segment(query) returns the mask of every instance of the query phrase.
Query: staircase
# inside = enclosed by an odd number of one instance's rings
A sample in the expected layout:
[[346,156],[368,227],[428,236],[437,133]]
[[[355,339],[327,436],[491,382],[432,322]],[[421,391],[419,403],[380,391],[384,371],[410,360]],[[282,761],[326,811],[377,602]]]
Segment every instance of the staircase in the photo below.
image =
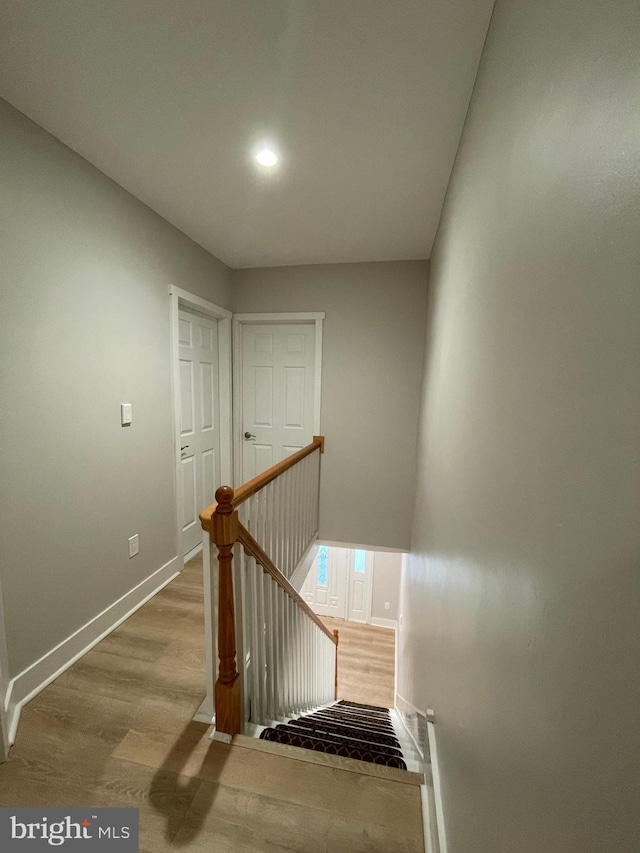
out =
[[[319,822],[307,827],[308,811],[290,816],[291,826],[308,835],[298,850],[364,850],[377,851],[396,850],[400,853],[422,853],[422,772],[417,772],[410,745],[398,739],[390,709],[338,699],[338,636],[312,611],[292,582],[303,570],[317,545],[321,464],[325,438],[316,435],[311,444],[239,487],[221,486],[216,492],[216,502],[199,514],[205,535],[204,562],[207,695],[195,719],[215,723],[212,738],[228,760],[244,763],[248,751],[263,769],[256,775],[273,779],[273,790],[288,789],[297,804],[300,791],[311,791],[324,805],[316,813],[323,815],[346,809],[354,836],[346,847],[332,836],[333,829],[318,832]],[[393,849],[386,830],[393,826]],[[333,785],[339,780],[345,791],[338,792]]]
[[293,719],[288,722],[264,729],[260,735],[261,739],[320,752],[405,770],[407,766],[403,758],[401,747],[393,728],[388,709],[341,700],[335,704]]
[[238,488],[223,486],[216,491],[216,503],[199,514],[202,524],[210,539],[209,572],[211,643],[207,643],[208,670],[219,677],[208,685],[212,708],[215,699],[215,739],[231,742],[236,735],[255,734],[263,741],[357,761],[407,772],[407,763],[392,724],[389,709],[337,699],[339,637],[310,608],[290,582],[317,539],[321,457],[324,452],[324,437],[316,436],[312,443]]

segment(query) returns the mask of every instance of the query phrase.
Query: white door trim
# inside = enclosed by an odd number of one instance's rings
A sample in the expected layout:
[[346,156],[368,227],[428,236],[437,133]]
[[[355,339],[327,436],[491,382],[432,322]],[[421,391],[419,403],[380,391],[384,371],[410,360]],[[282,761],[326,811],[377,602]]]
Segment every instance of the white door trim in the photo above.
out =
[[[231,312],[174,285],[170,285],[171,342],[172,388],[175,453],[174,480],[174,492],[176,504],[176,521],[178,556],[183,556],[183,539],[179,499],[181,454],[179,437],[180,421],[179,335],[178,312],[181,307],[197,311],[218,321],[219,397],[220,433],[220,471],[222,484],[231,483],[233,468],[232,443],[232,416],[231,327]],[[192,551],[189,556],[195,556]]]
[[[233,315],[233,434],[236,442],[235,447],[240,449],[243,439],[242,384],[242,325],[253,324],[315,323],[315,377],[314,400],[314,435],[321,435],[321,386],[323,322],[325,318],[325,312],[299,312],[297,313],[243,313]],[[242,461],[240,451],[234,454],[234,487],[242,485]]]
[[[176,503],[176,526],[179,559],[183,560],[183,541],[178,492],[180,485],[180,387],[179,364],[179,307],[190,308],[218,320],[219,413],[220,417],[220,472],[222,484],[231,484],[233,468],[232,397],[232,381],[231,312],[171,284],[169,291],[171,302],[171,335],[172,393],[174,420],[175,459],[174,474],[174,491]],[[211,566],[209,537],[203,530],[203,564],[205,651],[207,674],[207,693],[194,718],[201,721],[212,722],[214,714],[213,699],[213,683],[217,666],[216,633],[217,629],[214,602],[215,567]],[[187,557],[196,556],[193,551]]]

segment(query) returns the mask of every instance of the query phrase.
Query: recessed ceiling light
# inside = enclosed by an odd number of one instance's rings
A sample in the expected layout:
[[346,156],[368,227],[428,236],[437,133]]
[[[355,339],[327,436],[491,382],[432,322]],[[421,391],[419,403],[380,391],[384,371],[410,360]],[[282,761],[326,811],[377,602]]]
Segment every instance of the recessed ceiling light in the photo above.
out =
[[270,149],[264,148],[256,154],[256,158],[257,162],[264,166],[269,167],[275,166],[278,161],[278,156],[272,151]]

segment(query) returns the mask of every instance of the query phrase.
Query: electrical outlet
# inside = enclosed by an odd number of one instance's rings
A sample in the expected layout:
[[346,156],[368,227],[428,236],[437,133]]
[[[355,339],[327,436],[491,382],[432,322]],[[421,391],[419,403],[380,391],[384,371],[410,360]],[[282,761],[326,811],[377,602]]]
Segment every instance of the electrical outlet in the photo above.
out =
[[129,558],[136,556],[139,552],[139,536],[140,535],[136,534],[128,539],[129,553]]
[[384,604],[384,608],[385,610],[389,610],[390,608],[390,602],[386,601]]

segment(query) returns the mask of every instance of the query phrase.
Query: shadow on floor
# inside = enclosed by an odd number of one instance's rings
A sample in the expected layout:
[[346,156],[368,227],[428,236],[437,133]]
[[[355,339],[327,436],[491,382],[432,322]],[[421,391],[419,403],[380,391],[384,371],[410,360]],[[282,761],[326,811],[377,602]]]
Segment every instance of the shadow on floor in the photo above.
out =
[[[212,740],[198,768],[190,767],[187,775],[183,773],[201,740],[193,738],[192,724],[190,721],[176,740],[161,766],[154,776],[150,787],[149,798],[154,808],[166,818],[165,837],[175,848],[190,845],[199,835],[205,820],[215,803],[216,794],[221,786],[205,781],[207,775],[200,772],[206,763],[209,771],[208,775],[210,779],[212,769],[215,769],[215,776],[219,778],[229,757],[230,748],[220,748],[222,745]],[[189,804],[185,811],[175,809],[176,802],[187,800]],[[197,808],[191,808],[198,794]]]

